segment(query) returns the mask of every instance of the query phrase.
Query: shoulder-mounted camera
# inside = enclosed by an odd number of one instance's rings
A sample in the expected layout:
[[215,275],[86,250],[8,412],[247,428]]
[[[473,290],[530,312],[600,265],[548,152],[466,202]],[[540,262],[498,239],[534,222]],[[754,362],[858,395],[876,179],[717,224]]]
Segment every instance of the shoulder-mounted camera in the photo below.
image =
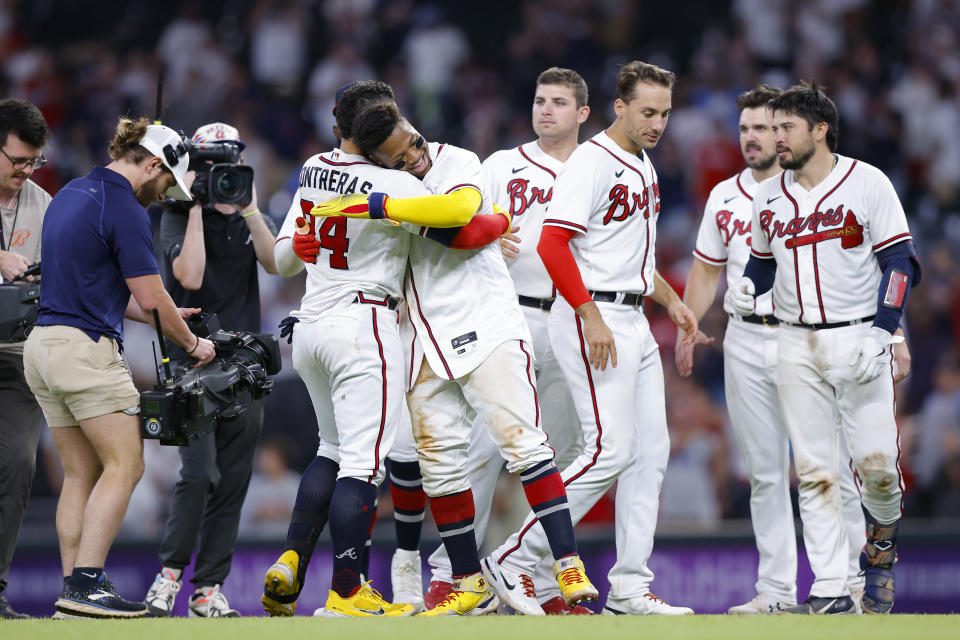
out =
[[35,263],[9,282],[0,284],[0,341],[20,341],[25,340],[29,329],[36,321],[38,317],[38,306],[40,291],[40,281],[29,282],[24,279],[29,276],[40,275],[40,263]]
[[241,156],[241,145],[232,141],[223,142],[191,142],[189,150],[190,158],[189,169],[196,171],[196,178],[191,189],[191,194],[201,205],[228,204],[244,207],[252,201],[254,172],[252,167],[240,164]]

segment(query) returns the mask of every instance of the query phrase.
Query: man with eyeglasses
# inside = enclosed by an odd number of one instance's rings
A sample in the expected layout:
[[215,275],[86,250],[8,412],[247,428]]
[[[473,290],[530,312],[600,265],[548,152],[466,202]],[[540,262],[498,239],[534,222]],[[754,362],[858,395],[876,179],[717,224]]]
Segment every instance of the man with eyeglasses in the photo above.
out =
[[[0,218],[3,222],[0,237],[0,272],[4,281],[19,275],[31,264],[40,261],[40,241],[43,218],[52,196],[30,179],[34,170],[43,165],[45,161],[41,150],[49,136],[48,127],[39,109],[29,102],[16,99],[0,99],[0,196]],[[7,341],[0,337],[0,423],[0,619],[16,619],[29,617],[13,610],[4,595],[7,577],[35,471],[36,452],[42,421],[42,413],[24,378],[22,341]]]

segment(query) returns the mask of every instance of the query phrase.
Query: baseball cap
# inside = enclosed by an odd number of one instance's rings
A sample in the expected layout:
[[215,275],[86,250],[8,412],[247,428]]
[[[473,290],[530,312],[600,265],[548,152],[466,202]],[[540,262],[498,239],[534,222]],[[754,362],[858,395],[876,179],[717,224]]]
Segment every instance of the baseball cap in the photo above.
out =
[[336,91],[335,96],[335,103],[333,109],[333,114],[336,115],[336,111],[337,107],[343,96],[345,92],[359,83],[359,81],[355,81],[341,87]]
[[228,142],[236,142],[242,151],[246,145],[240,139],[238,130],[234,126],[219,122],[215,122],[204,125],[197,129],[192,138],[192,142],[205,143]]
[[140,144],[155,156],[160,157],[165,165],[171,172],[175,178],[176,184],[167,190],[167,195],[177,200],[186,201],[193,200],[183,180],[189,165],[189,157],[188,148],[182,136],[166,125],[148,125],[146,135],[141,139]]

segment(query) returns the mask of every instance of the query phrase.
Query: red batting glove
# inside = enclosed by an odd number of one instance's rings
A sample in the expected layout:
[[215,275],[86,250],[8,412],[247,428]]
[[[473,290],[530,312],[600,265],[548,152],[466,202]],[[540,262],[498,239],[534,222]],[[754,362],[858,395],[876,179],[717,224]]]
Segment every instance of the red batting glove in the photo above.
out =
[[314,223],[315,218],[311,217],[309,221],[302,217],[296,219],[296,224],[297,228],[293,237],[293,248],[294,252],[303,262],[312,264],[316,263],[320,248],[320,243],[315,236]]

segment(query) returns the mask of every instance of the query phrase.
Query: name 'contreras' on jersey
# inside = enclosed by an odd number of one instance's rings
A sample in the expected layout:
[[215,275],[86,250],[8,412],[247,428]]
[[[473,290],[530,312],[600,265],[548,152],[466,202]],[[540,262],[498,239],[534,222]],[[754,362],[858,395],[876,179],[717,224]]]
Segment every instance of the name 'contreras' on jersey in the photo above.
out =
[[519,227],[517,234],[520,239],[518,257],[506,261],[518,294],[543,299],[555,298],[555,288],[537,252],[537,247],[543,222],[551,201],[554,180],[562,167],[562,162],[544,152],[535,140],[511,149],[502,150],[493,154],[483,162],[485,194],[489,195],[492,201],[512,215],[513,225]]
[[[751,235],[751,224],[753,209],[753,195],[758,186],[751,169],[747,168],[738,174],[717,184],[712,190],[706,203],[693,252],[694,257],[710,265],[726,266],[726,279],[728,288],[733,286],[742,276],[750,255]],[[772,312],[772,292],[767,291],[756,299],[757,314],[766,315]],[[724,310],[729,314],[734,313],[734,309],[724,304]]]
[[763,259],[776,259],[778,267],[773,292],[776,318],[787,322],[811,324],[849,321],[876,314],[881,275],[875,253],[911,238],[903,208],[889,179],[878,169],[866,163],[835,154],[837,162],[830,174],[809,192],[798,184],[793,171],[789,170],[762,182],[755,193],[752,226],[752,254]]
[[661,206],[656,171],[646,154],[633,155],[625,151],[602,131],[579,146],[563,166],[556,179],[550,207],[543,225],[557,226],[579,232],[569,243],[587,290],[627,292],[651,295],[654,287],[656,223]]
[[[338,306],[351,303],[359,292],[376,297],[403,297],[403,283],[410,243],[416,228],[410,225],[395,226],[387,221],[331,217],[315,219],[315,233],[321,244],[316,264],[306,264],[307,276],[305,293],[299,310],[293,314],[301,318],[309,318]],[[298,191],[278,234],[277,242],[293,237],[296,229],[295,220],[307,213],[316,204],[344,194],[383,192],[398,198],[430,195],[420,181],[407,173],[378,167],[365,158],[336,149],[310,157],[301,169]]]
[[[518,304],[514,287],[497,241],[475,250],[451,250],[426,238],[414,237],[410,249],[410,268],[406,293],[409,315],[430,366],[438,376],[454,379],[465,375],[482,363],[495,347],[511,339],[530,340],[529,330]],[[424,186],[433,194],[449,193],[462,188],[476,188],[484,195],[478,215],[492,214],[492,202],[482,189],[483,179],[481,165],[475,153],[454,146],[429,143],[428,148],[433,164],[423,181]],[[420,228],[421,236],[427,230]]]

